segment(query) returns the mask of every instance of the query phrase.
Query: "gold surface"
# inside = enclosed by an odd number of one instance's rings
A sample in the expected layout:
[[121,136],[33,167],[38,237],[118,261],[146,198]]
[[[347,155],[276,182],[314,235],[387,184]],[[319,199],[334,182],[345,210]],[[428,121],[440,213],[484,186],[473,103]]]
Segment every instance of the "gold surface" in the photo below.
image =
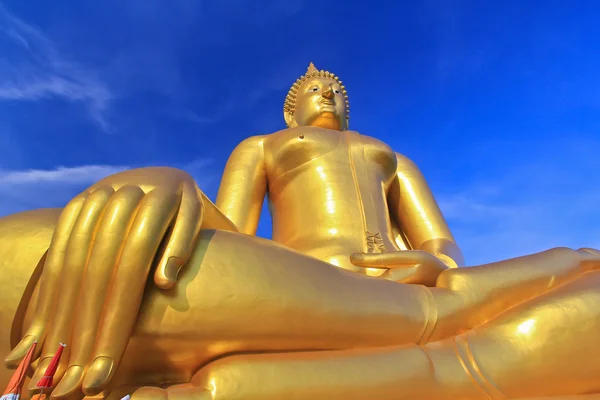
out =
[[[314,400],[395,399],[593,399],[600,390],[600,251],[562,248],[487,265],[464,268],[462,255],[423,176],[412,162],[377,139],[348,130],[347,94],[337,76],[312,66],[291,88],[283,110],[287,129],[268,135],[247,138],[230,154],[215,205],[210,202],[187,173],[171,168],[142,168],[105,178],[74,199],[62,210],[37,210],[0,219],[0,342],[9,366],[15,366],[34,340],[40,340],[40,358],[32,382],[40,377],[60,341],[67,343],[55,381],[54,398],[108,397],[114,400],[134,391],[133,399]],[[262,202],[267,194],[273,217],[273,240],[255,237]],[[0,384],[8,382],[10,371],[1,369]]]

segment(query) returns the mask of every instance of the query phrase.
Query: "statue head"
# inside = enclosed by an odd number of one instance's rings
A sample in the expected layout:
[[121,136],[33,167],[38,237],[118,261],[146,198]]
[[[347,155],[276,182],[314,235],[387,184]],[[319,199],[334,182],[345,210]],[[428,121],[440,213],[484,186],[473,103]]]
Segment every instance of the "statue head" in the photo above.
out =
[[348,126],[349,112],[349,103],[346,90],[337,76],[327,71],[317,69],[311,62],[307,72],[294,83],[289,91],[284,104],[284,117],[288,127],[307,126],[319,126],[325,128],[339,130],[346,130]]

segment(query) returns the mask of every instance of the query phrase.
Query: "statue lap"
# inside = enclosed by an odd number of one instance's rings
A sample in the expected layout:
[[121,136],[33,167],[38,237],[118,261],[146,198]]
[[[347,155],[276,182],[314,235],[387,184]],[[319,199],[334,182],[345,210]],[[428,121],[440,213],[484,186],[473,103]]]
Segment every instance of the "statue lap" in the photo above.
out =
[[[409,307],[411,302],[419,303],[419,288],[413,287],[399,292],[397,284],[348,272],[265,239],[226,231],[202,230],[192,259],[181,273],[178,285],[171,292],[149,287],[143,301],[134,332],[113,385],[135,382],[149,383],[147,378],[170,382],[188,382],[201,366],[223,355],[244,352],[317,350],[383,346],[400,342],[406,328],[396,313],[400,306]],[[30,211],[0,219],[0,263],[3,281],[10,282],[10,289],[0,295],[3,306],[0,315],[0,344],[4,354],[8,353],[22,335],[35,304],[36,290],[43,263],[43,257],[49,245],[60,209]],[[0,385],[8,382],[12,373],[2,365]],[[389,310],[376,317],[372,316],[373,307]],[[395,311],[390,302],[398,306]]]
[[[398,343],[395,329],[385,332],[356,321],[362,314],[359,304],[364,304],[365,311],[372,310],[374,293],[382,298],[381,305],[388,304],[395,284],[349,273],[266,240],[235,233],[211,230],[203,231],[192,260],[182,273],[179,286],[169,293],[150,288],[138,318],[136,328],[113,387],[129,384],[151,384],[155,382],[188,382],[204,364],[209,366],[196,375],[198,380],[215,370],[210,360],[241,352],[325,350],[347,349],[358,346],[382,348]],[[480,366],[490,373],[504,376],[507,371],[494,360],[495,348],[512,343],[501,339],[510,335],[510,330],[531,318],[551,322],[558,303],[572,311],[563,314],[573,323],[569,336],[560,333],[555,323],[546,333],[556,338],[553,345],[545,346],[532,358],[506,348],[502,352],[516,357],[510,364],[524,368],[522,374],[510,375],[527,377],[528,382],[507,382],[508,386],[520,386],[556,373],[553,382],[579,387],[600,366],[580,364],[577,373],[563,375],[559,365],[547,365],[550,358],[563,365],[571,358],[582,358],[594,335],[589,332],[597,323],[598,316],[589,312],[597,308],[587,303],[597,301],[598,273],[593,272],[511,311],[470,334],[471,351],[483,361]],[[0,346],[5,354],[19,341],[31,311],[22,298],[34,298],[44,255],[49,244],[60,209],[44,209],[8,216],[0,220],[0,269],[4,281],[10,283],[0,296]],[[1,366],[0,384],[7,384],[12,372]],[[539,376],[531,375],[536,362],[549,367]],[[379,319],[382,326],[396,317],[391,313],[388,318]],[[291,353],[280,360],[297,358]],[[573,343],[580,343],[580,349],[572,348]],[[415,291],[406,298],[419,296]],[[537,347],[523,344],[522,349]],[[564,338],[564,346],[556,341]]]
[[[595,306],[600,300],[600,271],[586,273],[556,289],[507,311],[483,326],[448,339],[420,346],[410,345],[343,351],[275,354],[242,355],[223,358],[205,367],[196,374],[192,381],[199,388],[215,388],[216,394],[212,399],[240,398],[246,400],[269,398],[287,398],[293,393],[297,398],[326,399],[367,398],[390,399],[402,398],[469,399],[515,399],[524,397],[542,399],[534,394],[554,394],[556,400],[597,398],[599,394],[587,396],[583,393],[600,393],[600,361],[593,357],[582,363],[596,347],[597,333],[600,329],[600,317]],[[577,396],[568,396],[569,393],[582,393]]]

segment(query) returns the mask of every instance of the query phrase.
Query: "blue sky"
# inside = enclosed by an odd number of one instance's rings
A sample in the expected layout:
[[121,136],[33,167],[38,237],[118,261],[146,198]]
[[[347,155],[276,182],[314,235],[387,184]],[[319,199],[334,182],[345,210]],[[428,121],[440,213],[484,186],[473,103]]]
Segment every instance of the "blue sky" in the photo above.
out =
[[[214,198],[227,156],[242,138],[283,128],[282,105],[286,92],[310,61],[339,75],[348,88],[352,108],[351,128],[383,140],[421,166],[470,265],[544,250],[553,246],[600,247],[600,57],[598,50],[600,6],[591,1],[502,1],[432,0],[409,2],[336,0],[315,2],[304,0],[124,0],[44,2],[46,1],[0,1],[0,216],[32,208],[62,206],[75,194],[103,176],[127,168],[154,165],[183,167],[195,176],[201,188]],[[270,221],[264,217],[259,234],[269,236]]]

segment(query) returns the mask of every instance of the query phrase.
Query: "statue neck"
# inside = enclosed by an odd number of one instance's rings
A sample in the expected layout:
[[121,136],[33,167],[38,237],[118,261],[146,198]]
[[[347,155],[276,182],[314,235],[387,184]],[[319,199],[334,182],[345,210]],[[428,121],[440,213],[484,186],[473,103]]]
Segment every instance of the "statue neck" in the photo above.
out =
[[344,130],[338,118],[337,118],[331,113],[324,113],[317,118],[309,124],[311,126],[340,131]]

